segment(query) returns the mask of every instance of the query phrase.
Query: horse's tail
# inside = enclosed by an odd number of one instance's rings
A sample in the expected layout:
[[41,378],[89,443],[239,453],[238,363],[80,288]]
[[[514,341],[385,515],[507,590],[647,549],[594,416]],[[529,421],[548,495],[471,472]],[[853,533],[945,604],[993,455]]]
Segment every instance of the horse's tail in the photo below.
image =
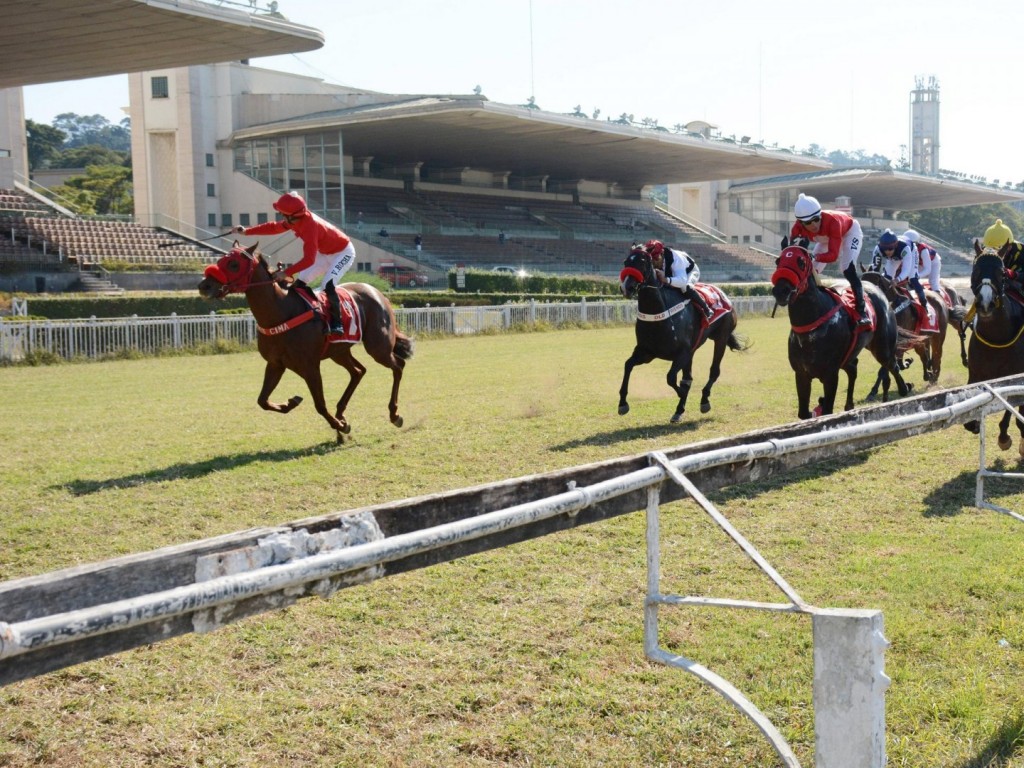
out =
[[731,332],[727,340],[727,345],[731,350],[740,352],[748,350],[752,345],[752,344],[747,336]]
[[928,340],[926,335],[917,334],[911,331],[901,327],[897,327],[897,342],[896,347],[897,355],[901,356],[906,352],[918,347]]
[[408,360],[413,356],[414,352],[413,340],[408,336],[402,332],[396,330],[396,337],[394,349],[395,356],[403,360]]
[[960,304],[952,307],[949,311],[949,321],[955,323],[962,325],[966,319],[967,309],[966,305]]

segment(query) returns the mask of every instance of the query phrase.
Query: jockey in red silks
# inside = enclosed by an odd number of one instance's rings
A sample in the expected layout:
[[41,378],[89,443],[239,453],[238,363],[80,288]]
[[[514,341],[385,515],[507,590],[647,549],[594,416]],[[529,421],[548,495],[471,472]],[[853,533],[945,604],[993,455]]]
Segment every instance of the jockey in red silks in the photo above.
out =
[[331,309],[329,324],[329,333],[344,333],[340,303],[335,287],[336,281],[353,265],[355,258],[355,249],[348,236],[340,229],[308,210],[305,200],[296,192],[288,192],[280,197],[273,205],[274,209],[283,215],[283,220],[268,222],[246,228],[239,226],[233,228],[233,233],[245,235],[277,235],[291,230],[303,243],[303,256],[301,260],[286,267],[284,271],[287,276],[295,276],[308,283],[322,277],[326,280],[324,287]]
[[827,264],[839,260],[839,268],[853,290],[856,310],[859,316],[858,325],[869,326],[871,322],[864,303],[863,287],[856,267],[857,259],[863,243],[862,229],[858,221],[845,213],[834,211],[823,211],[817,199],[801,193],[795,204],[794,211],[796,220],[792,226],[790,239],[802,237],[814,242],[812,254],[816,272],[820,273]]

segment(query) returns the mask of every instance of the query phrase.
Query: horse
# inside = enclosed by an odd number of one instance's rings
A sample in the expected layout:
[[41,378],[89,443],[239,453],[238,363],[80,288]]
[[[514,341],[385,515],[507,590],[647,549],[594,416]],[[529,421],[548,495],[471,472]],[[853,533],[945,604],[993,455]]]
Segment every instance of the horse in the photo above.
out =
[[[1024,372],[1024,307],[1019,296],[1007,290],[1008,278],[1002,257],[1004,249],[983,248],[975,241],[976,257],[973,264],[971,278],[971,289],[974,299],[972,310],[974,318],[968,352],[968,385]],[[1006,409],[1000,421],[998,443],[1000,450],[1007,450],[1013,445],[1008,430],[1012,412]],[[1024,423],[1017,419],[1017,425],[1022,437],[1018,453],[1024,459]],[[977,420],[965,423],[964,427],[976,435],[981,429]],[[1024,405],[1018,407],[1018,413],[1024,417]]]
[[[897,356],[907,349],[901,342],[896,320],[884,296],[876,286],[867,283],[863,287],[865,302],[873,316],[872,327],[859,329],[850,309],[853,302],[852,290],[846,289],[842,294],[819,286],[813,276],[814,262],[808,249],[809,241],[801,237],[792,242],[785,238],[771,279],[773,295],[778,305],[787,307],[791,326],[788,345],[789,362],[795,373],[799,419],[805,419],[833,413],[841,369],[846,372],[848,381],[845,411],[854,408],[853,392],[856,379],[858,354],[865,348],[869,349],[876,360],[892,374],[902,397],[913,389],[902,378]],[[813,379],[822,381],[825,393],[812,413],[809,407]],[[888,400],[889,382],[888,377],[883,383],[883,400]]]
[[[929,290],[925,290],[925,297],[936,318],[936,331],[928,333],[918,332],[919,318],[918,310],[910,295],[898,288],[894,281],[881,272],[869,271],[862,274],[863,281],[878,286],[891,305],[898,327],[915,336],[912,349],[916,351],[922,362],[923,376],[926,383],[937,382],[940,376],[943,348],[949,322],[949,312],[945,300],[941,295]],[[880,369],[878,377],[868,396],[868,400],[873,400],[880,383],[888,373],[884,367]]]
[[966,321],[966,316],[968,308],[963,298],[954,286],[946,281],[940,279],[941,294],[945,294],[949,318],[949,325],[957,330],[960,343],[961,360],[964,367],[968,367],[968,362],[966,332],[969,325]]
[[679,398],[671,423],[678,423],[683,415],[692,381],[692,364],[695,351],[709,338],[714,346],[708,381],[701,392],[700,412],[705,414],[711,410],[710,396],[712,388],[720,374],[720,365],[727,347],[738,352],[749,346],[745,339],[735,333],[738,317],[727,296],[714,285],[698,284],[714,314],[709,322],[702,312],[676,288],[660,284],[649,256],[643,248],[634,246],[624,263],[620,276],[620,288],[625,298],[637,298],[637,318],[635,326],[636,345],[624,366],[624,373],[619,393],[618,414],[625,415],[630,409],[627,399],[629,379],[634,366],[647,364],[656,358],[672,361],[666,379]]
[[[236,242],[233,248],[214,265],[207,267],[198,288],[200,295],[209,299],[221,299],[231,293],[244,293],[260,332],[257,344],[260,354],[266,361],[263,383],[257,402],[262,409],[278,413],[288,413],[302,402],[302,396],[293,396],[284,404],[272,402],[269,398],[286,370],[292,370],[305,381],[317,411],[336,432],[336,440],[340,445],[351,428],[343,413],[367,369],[352,355],[352,345],[359,340],[332,342],[325,334],[327,326],[323,307],[312,307],[296,288],[287,289],[281,285],[280,265],[274,274],[256,245],[244,249]],[[361,328],[363,346],[372,359],[392,371],[393,381],[388,407],[391,423],[400,428],[404,419],[398,414],[398,394],[405,364],[413,352],[412,340],[397,329],[393,309],[388,299],[372,286],[360,283],[347,283],[342,286],[351,298],[354,318]],[[321,361],[328,358],[348,370],[350,380],[332,415],[326,404],[320,367]]]

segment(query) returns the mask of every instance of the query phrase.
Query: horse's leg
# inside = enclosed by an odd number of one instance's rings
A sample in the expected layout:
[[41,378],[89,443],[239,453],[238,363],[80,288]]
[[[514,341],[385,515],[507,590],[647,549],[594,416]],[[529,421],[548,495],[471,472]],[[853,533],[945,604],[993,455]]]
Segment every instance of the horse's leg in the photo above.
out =
[[284,405],[270,401],[270,396],[280,381],[286,369],[283,364],[267,362],[265,369],[264,380],[257,402],[262,409],[280,413],[287,413],[299,405],[302,401],[302,397],[297,395],[292,397]]
[[667,383],[676,393],[679,398],[676,410],[670,420],[671,423],[679,423],[684,412],[689,391],[692,385],[692,365],[693,349],[685,348],[680,351],[669,370],[667,377]]
[[813,414],[810,410],[809,405],[812,381],[811,377],[805,373],[797,372],[795,377],[798,401],[798,418],[803,419],[807,419],[812,418]]
[[1013,444],[1008,432],[1010,419],[1013,417],[1012,411],[1008,409],[1003,412],[999,425],[999,432],[997,444],[1000,450],[1008,450]]
[[328,409],[325,398],[319,359],[313,359],[300,370],[295,370],[305,381],[312,397],[317,411],[336,432],[337,443],[343,443],[343,435],[346,431],[346,425],[337,419]]
[[[844,410],[847,411],[854,409],[854,388],[857,376],[858,359],[855,357],[847,363],[844,369],[847,375],[848,383],[846,398],[844,405]],[[838,373],[836,379],[836,389],[838,389]]]
[[345,411],[352,395],[366,372],[366,368],[359,361],[355,359],[351,352],[351,345],[343,343],[332,344],[330,352],[330,359],[344,368],[348,372],[350,377],[347,387],[336,405],[335,418],[343,425],[342,432],[347,435],[350,431],[350,426],[344,416]]
[[632,370],[635,366],[650,363],[654,358],[654,356],[644,351],[639,347],[635,347],[631,355],[626,361],[624,365],[624,373],[619,392],[620,398],[618,406],[618,411],[619,415],[624,415],[629,412],[630,407],[627,401],[628,390],[628,386]]
[[966,323],[961,323],[958,328],[958,333],[960,341],[961,357],[962,363],[964,367],[968,367],[969,360],[966,349]]
[[883,383],[883,379],[885,379],[885,389],[886,395],[888,390],[888,374],[887,370],[884,366],[880,366],[876,379],[871,389],[866,397],[866,402],[874,402],[877,398],[878,392],[880,387]]
[[728,333],[723,333],[724,327],[714,339],[714,345],[712,361],[707,382],[701,392],[700,413],[708,413],[711,409],[710,396],[712,388],[714,384],[720,376],[720,365],[727,348]]

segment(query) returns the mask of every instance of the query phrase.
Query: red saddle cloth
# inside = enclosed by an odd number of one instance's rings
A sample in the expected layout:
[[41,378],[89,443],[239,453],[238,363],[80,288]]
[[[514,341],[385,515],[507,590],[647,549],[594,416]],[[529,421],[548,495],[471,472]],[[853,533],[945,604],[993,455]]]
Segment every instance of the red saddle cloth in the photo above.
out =
[[939,332],[939,323],[937,314],[931,306],[926,307],[922,307],[918,301],[914,300],[913,303],[917,318],[917,325],[914,331],[919,334],[930,334]]
[[701,315],[701,322],[706,327],[714,322],[721,316],[731,311],[732,306],[728,298],[717,286],[698,282],[693,287],[699,293],[706,303],[713,311],[712,317],[708,319],[699,312],[696,314]]
[[[341,309],[341,318],[345,333],[326,333],[326,343],[357,343],[361,341],[362,337],[361,319],[355,302],[350,293],[343,287],[337,285],[336,289]],[[329,325],[330,309],[329,300],[326,291],[315,292],[295,285],[292,289],[300,294],[315,313],[326,330]]]
[[[837,297],[842,307],[856,323],[860,319],[860,315],[856,309],[856,302],[855,295],[852,288],[846,288],[841,291],[829,288],[829,290]],[[865,296],[865,307],[867,311],[867,315],[871,322],[869,326],[856,326],[857,333],[864,331],[874,331],[877,326],[877,320],[874,309],[874,305]]]

